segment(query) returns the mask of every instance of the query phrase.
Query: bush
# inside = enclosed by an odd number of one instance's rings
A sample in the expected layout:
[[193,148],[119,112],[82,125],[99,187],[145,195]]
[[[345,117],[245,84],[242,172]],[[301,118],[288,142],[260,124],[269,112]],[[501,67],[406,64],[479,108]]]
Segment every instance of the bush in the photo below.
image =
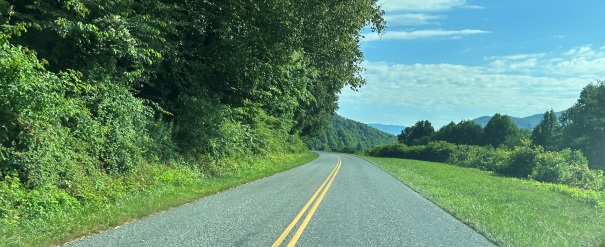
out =
[[85,174],[100,169],[108,173],[123,173],[140,164],[149,142],[146,130],[149,108],[131,94],[126,87],[108,80],[88,83],[81,81],[79,73],[72,71],[56,74],[44,70],[44,63],[38,60],[35,53],[22,47],[12,45],[6,40],[0,39],[0,102],[0,122],[4,127],[0,129],[0,142],[3,146],[0,150],[0,177],[10,174],[16,174],[25,187],[32,189],[53,186],[64,188],[80,182],[78,178],[85,179]]
[[446,163],[448,163],[464,167],[478,168],[483,170],[494,171],[502,170],[506,166],[509,153],[505,148],[493,148],[490,146],[480,147],[482,146],[476,146],[458,145],[453,151]]
[[527,178],[531,174],[533,170],[536,165],[536,157],[544,151],[540,146],[533,148],[528,145],[518,146],[513,149],[508,156],[506,163],[503,167],[496,171],[504,175],[516,177],[521,178]]
[[404,144],[396,143],[398,144],[394,144],[379,146],[374,148],[367,152],[370,156],[381,157],[402,158],[406,158],[407,150],[408,150],[408,146]]
[[439,141],[437,142],[431,142],[426,145],[422,153],[421,159],[429,161],[440,162],[447,162],[456,151],[457,149],[456,145],[454,144],[443,141]]
[[537,164],[531,175],[531,178],[538,181],[565,184],[576,187],[591,189],[603,190],[603,173],[600,171],[594,171],[589,169],[588,164],[588,160],[584,157],[580,151],[573,151],[569,149],[567,149],[557,152],[546,152],[541,154],[536,158]]
[[508,176],[533,179],[538,181],[570,185],[574,187],[596,190],[605,190],[605,178],[602,171],[589,169],[587,160],[580,151],[572,151],[568,149],[557,152],[545,152],[541,146],[532,147],[526,141],[522,146],[518,146],[511,150],[505,147],[495,148],[488,146],[479,146],[457,145],[445,142],[432,142],[423,146],[407,146],[403,144],[386,145],[377,147],[368,152],[369,156],[414,159],[437,162],[443,162],[463,167],[470,167],[499,173]]

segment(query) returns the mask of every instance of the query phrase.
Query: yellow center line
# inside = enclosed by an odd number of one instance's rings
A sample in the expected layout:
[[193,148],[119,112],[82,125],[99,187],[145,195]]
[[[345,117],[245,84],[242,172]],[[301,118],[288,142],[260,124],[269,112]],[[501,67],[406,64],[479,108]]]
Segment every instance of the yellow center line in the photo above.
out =
[[[287,246],[294,246],[300,237],[317,208],[320,203],[331,185],[339,170],[342,162],[340,157],[336,156],[338,160],[337,164],[327,178],[315,192],[307,203],[306,203],[293,220],[274,243],[273,243],[272,247],[276,247],[280,245],[286,238],[305,212],[306,212],[310,205],[315,201],[313,206],[299,227],[290,241]],[[319,199],[315,200],[318,195],[319,195]]]

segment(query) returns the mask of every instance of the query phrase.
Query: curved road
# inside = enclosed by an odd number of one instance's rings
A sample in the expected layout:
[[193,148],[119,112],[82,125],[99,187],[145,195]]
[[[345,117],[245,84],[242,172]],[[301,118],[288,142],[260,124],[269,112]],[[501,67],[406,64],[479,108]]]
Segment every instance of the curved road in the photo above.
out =
[[494,246],[489,241],[372,164],[352,156],[319,152],[320,156],[315,160],[304,165],[270,177],[249,183],[180,207],[163,212],[106,232],[70,243],[66,246],[284,246],[288,245],[309,246]]

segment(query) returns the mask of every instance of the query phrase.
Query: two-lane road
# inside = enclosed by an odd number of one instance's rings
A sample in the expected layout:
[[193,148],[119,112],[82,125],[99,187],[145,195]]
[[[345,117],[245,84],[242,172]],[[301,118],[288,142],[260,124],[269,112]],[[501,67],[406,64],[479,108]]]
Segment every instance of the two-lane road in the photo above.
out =
[[246,184],[183,206],[166,211],[121,227],[73,242],[68,246],[272,246],[294,244],[301,246],[492,246],[489,241],[372,164],[349,155],[324,153],[320,152],[319,158],[307,164],[273,176]]

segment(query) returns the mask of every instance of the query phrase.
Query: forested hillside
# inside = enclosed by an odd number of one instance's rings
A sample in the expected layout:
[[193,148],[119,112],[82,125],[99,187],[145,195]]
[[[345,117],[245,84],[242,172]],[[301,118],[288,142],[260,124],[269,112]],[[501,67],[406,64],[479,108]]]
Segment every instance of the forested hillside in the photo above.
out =
[[253,1],[125,0],[121,1],[95,0],[0,0],[1,21],[0,42],[0,223],[14,224],[30,218],[42,217],[53,210],[74,210],[88,203],[101,203],[134,191],[142,191],[155,180],[154,173],[181,165],[204,176],[218,176],[253,165],[249,160],[275,153],[292,153],[307,150],[302,140],[315,137],[328,122],[337,107],[338,93],[343,87],[358,88],[366,82],[360,75],[363,55],[359,49],[360,30],[368,26],[379,32],[384,29],[383,13],[376,0],[364,1]]
[[335,115],[331,119],[331,123],[315,138],[310,141],[310,146],[315,150],[321,150],[344,151],[348,152],[361,151],[381,145],[396,143],[397,141],[396,136],[390,134],[379,130],[366,124],[342,117],[343,116]]

